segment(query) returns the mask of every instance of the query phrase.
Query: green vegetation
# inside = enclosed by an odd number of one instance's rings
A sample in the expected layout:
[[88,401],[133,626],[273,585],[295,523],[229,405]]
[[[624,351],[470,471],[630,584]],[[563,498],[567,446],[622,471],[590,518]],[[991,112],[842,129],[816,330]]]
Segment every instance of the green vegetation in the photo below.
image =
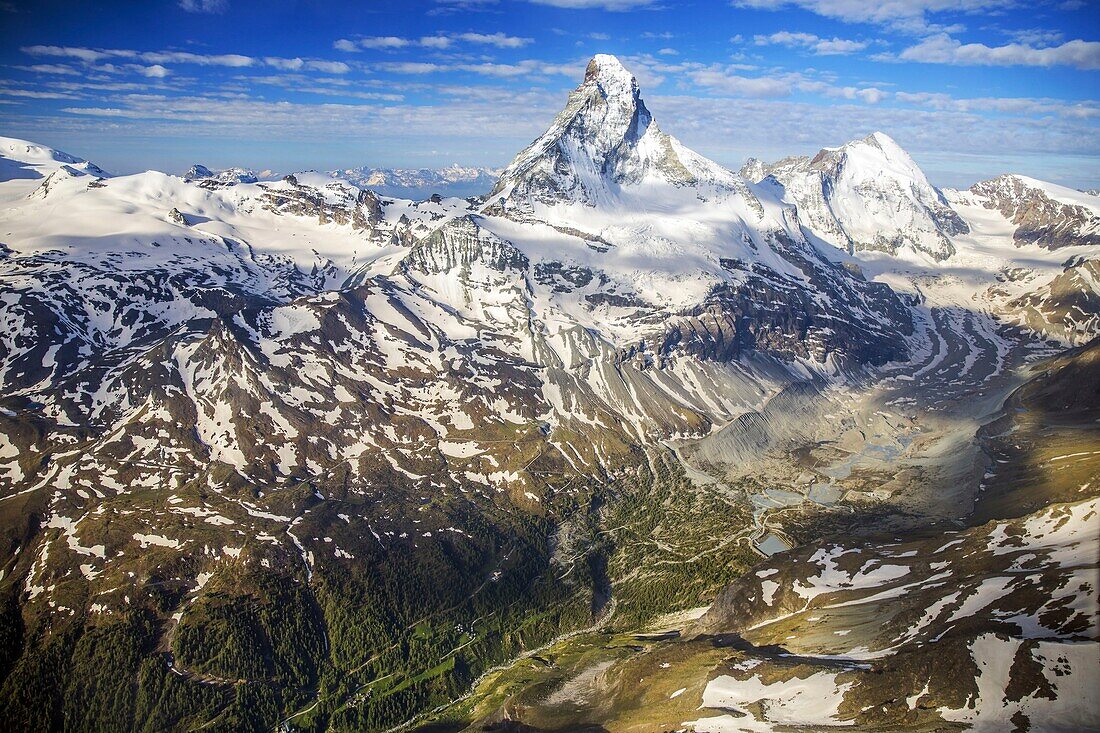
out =
[[[199,592],[191,581],[202,560],[153,549],[133,561],[145,580],[128,581],[129,613],[40,613],[18,603],[21,579],[8,578],[6,602],[0,606],[0,722],[6,730],[63,731],[269,731],[283,720],[293,731],[383,731],[462,697],[486,670],[609,614],[614,627],[629,628],[659,614],[706,603],[722,585],[755,559],[746,543],[728,540],[748,522],[747,510],[721,493],[693,488],[670,462],[658,457],[651,472],[631,464],[586,488],[537,455],[531,469],[544,469],[543,513],[522,513],[509,503],[449,497],[410,498],[389,487],[366,498],[323,485],[323,495],[348,497],[317,502],[309,485],[296,492],[309,508],[295,526],[296,537],[323,539],[354,554],[342,559],[316,540],[308,582],[300,550],[289,542],[249,541],[237,561],[225,563]],[[385,535],[376,534],[372,523],[387,521]]]

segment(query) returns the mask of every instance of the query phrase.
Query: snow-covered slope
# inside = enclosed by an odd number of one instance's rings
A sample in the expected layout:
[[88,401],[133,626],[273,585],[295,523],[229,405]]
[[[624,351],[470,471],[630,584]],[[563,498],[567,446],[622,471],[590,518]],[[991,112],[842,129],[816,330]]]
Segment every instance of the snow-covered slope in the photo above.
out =
[[941,262],[955,252],[950,237],[967,232],[967,226],[906,152],[884,133],[876,132],[861,140],[850,142],[838,148],[824,148],[814,157],[787,158],[771,166],[752,160],[742,171],[758,180],[770,175],[782,184],[791,201],[798,206],[800,222],[823,241],[849,252],[882,251],[894,254],[903,249],[913,250]]
[[[5,184],[0,189],[0,202],[15,200],[44,185],[52,175],[54,182],[67,178],[85,175],[93,178],[109,178],[110,175],[92,163],[56,150],[31,142],[14,138],[0,137],[0,181]],[[51,186],[47,185],[42,190],[43,195]]]
[[[1100,332],[1100,241],[1095,233],[1095,198],[1041,181],[1026,189],[1019,188],[1026,179],[1012,175],[974,186],[990,193],[948,190],[944,192],[954,209],[967,221],[970,231],[953,239],[958,253],[947,262],[948,271],[941,279],[952,279],[954,295],[991,309],[1004,321],[1067,344],[1084,344]],[[1042,191],[1063,196],[1062,204]],[[886,263],[878,262],[872,266],[888,268]],[[1027,190],[1023,199],[1013,197]],[[1012,197],[999,197],[998,192]]]

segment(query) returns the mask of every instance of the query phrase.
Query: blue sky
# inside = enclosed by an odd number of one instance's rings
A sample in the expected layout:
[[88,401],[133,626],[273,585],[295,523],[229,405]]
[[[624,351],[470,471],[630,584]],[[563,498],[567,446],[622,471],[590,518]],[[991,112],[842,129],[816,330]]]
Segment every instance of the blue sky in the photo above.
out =
[[438,0],[340,3],[333,0],[154,0],[103,3],[0,0],[0,134],[35,140],[86,158],[118,173],[154,168],[178,173],[197,161],[212,167],[239,165],[280,172],[358,166],[438,167],[449,163],[501,166],[548,125],[594,52],[615,53],[637,75],[648,105],[661,127],[708,157],[735,168],[750,154],[769,160],[791,154],[806,154],[881,129],[907,148],[938,185],[960,186],[1010,170],[1078,187],[1100,187],[1100,4],[1095,0],[863,0]]

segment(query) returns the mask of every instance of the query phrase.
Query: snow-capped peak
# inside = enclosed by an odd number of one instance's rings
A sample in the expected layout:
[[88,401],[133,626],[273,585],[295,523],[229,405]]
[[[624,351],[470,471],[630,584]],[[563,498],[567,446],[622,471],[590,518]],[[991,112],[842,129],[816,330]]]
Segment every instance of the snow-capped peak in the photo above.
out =
[[201,164],[195,164],[186,172],[184,177],[190,179],[202,179],[211,177],[215,174],[212,170]]
[[933,186],[913,158],[886,133],[874,132],[867,136],[838,147],[824,148],[812,158],[789,158],[770,166],[748,165],[742,172],[755,178],[770,174],[783,184],[788,198],[797,205],[802,224],[824,241],[851,252],[870,250],[896,253],[901,249],[911,249],[937,260],[947,259],[955,252],[950,237],[968,231],[967,225],[950,206],[940,191]]
[[[110,175],[94,164],[61,151],[28,141],[9,137],[0,137],[0,157],[12,162],[26,169],[37,169],[41,175],[47,175],[60,166],[67,165],[77,171],[99,177],[110,177]],[[0,181],[27,177],[13,171],[1,170]]]
[[513,209],[528,210],[533,204],[580,203],[592,206],[621,203],[622,189],[644,183],[662,185],[685,186],[703,183],[720,185],[728,189],[744,190],[744,183],[736,175],[691,150],[660,130],[643,101],[635,77],[613,56],[601,54],[593,57],[587,67],[583,82],[570,94],[566,105],[545,133],[519,154],[505,170],[491,195],[493,207],[504,198]]
[[865,138],[847,143],[837,148],[824,148],[813,158],[812,165],[817,169],[828,173],[839,174],[842,168],[845,176],[863,181],[888,178],[904,182],[908,186],[914,186],[928,190],[932,189],[924,173],[908,153],[889,136],[881,132],[873,132]]
[[639,91],[636,79],[621,63],[616,56],[605,54],[596,54],[590,61],[586,69],[585,78],[585,84],[593,83],[599,86],[605,97],[609,98],[627,95],[637,99]]
[[206,180],[227,185],[234,185],[240,183],[254,183],[258,181],[258,175],[253,170],[237,167],[232,167],[224,170],[214,171],[201,164],[194,164],[187,172],[184,177],[190,180]]
[[897,144],[897,142],[887,134],[880,131],[875,131],[860,141],[865,144],[875,146],[884,152],[888,157],[902,158],[910,161],[911,159],[907,152]]
[[993,179],[977,183],[966,192],[957,194],[958,198],[965,203],[967,198],[973,198],[986,209],[996,209],[1016,227],[1013,238],[1017,246],[1032,244],[1052,250],[1068,246],[1100,244],[1100,198],[1058,185],[1015,174],[1006,174]]

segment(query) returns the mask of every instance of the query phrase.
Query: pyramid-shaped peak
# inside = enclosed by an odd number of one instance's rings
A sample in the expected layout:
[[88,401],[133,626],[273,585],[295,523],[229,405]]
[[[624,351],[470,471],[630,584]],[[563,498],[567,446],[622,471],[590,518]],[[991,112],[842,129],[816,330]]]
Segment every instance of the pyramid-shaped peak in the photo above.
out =
[[885,166],[896,174],[911,177],[926,184],[925,177],[912,157],[894,140],[888,135],[880,131],[875,131],[863,138],[851,141],[839,147],[823,148],[811,162],[811,166],[822,170],[837,170],[843,165],[849,172],[860,170],[869,175],[877,175],[882,171],[881,166]]
[[885,148],[888,147],[901,147],[888,135],[880,131],[875,131],[863,139],[863,142]]
[[551,204],[564,202],[616,206],[624,189],[643,182],[676,186],[692,186],[703,182],[729,190],[745,185],[736,175],[690,150],[660,130],[640,96],[636,79],[614,55],[598,54],[589,61],[583,82],[571,92],[564,108],[542,135],[520,153],[504,171],[490,195],[497,207],[503,194],[514,212],[528,212],[534,203]]
[[587,65],[584,82],[597,84],[609,95],[619,92],[625,92],[636,93],[638,88],[635,78],[614,55],[604,54],[596,54]]
[[907,159],[911,156],[892,138],[888,135],[880,131],[876,131],[859,141],[860,142],[880,150],[888,157],[903,157]]

